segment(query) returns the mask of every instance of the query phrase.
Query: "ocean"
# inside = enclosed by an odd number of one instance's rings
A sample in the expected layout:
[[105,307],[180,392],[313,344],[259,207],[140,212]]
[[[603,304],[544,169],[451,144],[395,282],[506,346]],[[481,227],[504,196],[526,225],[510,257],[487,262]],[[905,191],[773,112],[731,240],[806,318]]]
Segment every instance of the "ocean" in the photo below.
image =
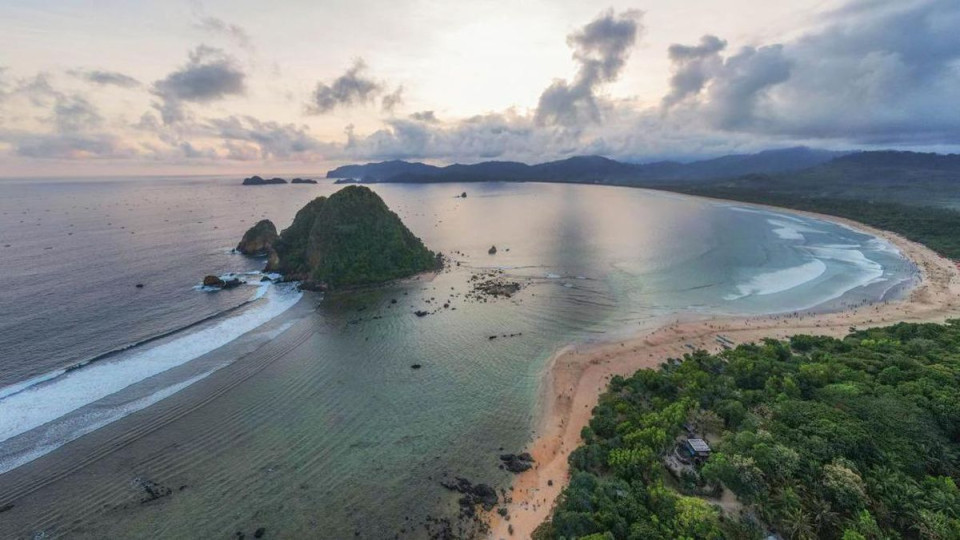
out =
[[[499,451],[518,451],[531,439],[544,363],[564,345],[621,338],[680,317],[828,310],[896,298],[912,284],[917,270],[889,243],[835,224],[798,215],[645,190],[597,186],[527,183],[491,183],[371,186],[426,244],[449,258],[442,274],[349,293],[320,295],[260,280],[263,261],[231,252],[246,229],[266,217],[283,229],[307,201],[340,188],[326,179],[315,185],[241,186],[235,177],[159,177],[149,178],[0,180],[0,267],[6,283],[0,296],[0,494],[23,494],[0,521],[0,536],[37,534],[100,537],[224,537],[259,525],[288,537],[425,537],[438,519],[456,518],[456,496],[440,487],[441,480],[459,475],[507,489],[511,476],[497,467]],[[493,272],[524,285],[516,296],[479,302],[468,297],[474,276]],[[205,274],[241,276],[248,283],[235,289],[213,292],[199,286]],[[170,485],[173,495],[143,504],[143,485]]]

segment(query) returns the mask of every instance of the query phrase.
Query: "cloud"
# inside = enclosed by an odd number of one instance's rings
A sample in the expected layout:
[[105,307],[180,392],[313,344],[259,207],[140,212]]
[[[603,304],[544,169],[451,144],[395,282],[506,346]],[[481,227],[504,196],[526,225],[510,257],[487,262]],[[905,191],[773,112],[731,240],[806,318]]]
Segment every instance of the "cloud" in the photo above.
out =
[[138,153],[135,149],[124,143],[122,139],[114,135],[108,134],[81,134],[77,133],[57,134],[45,134],[14,132],[0,132],[0,140],[8,142],[13,146],[17,155],[29,158],[46,159],[123,159],[136,157]]
[[311,101],[306,108],[310,114],[325,114],[337,108],[366,104],[371,102],[384,91],[384,85],[380,82],[364,76],[367,67],[362,59],[357,59],[351,67],[342,75],[329,84],[319,82],[313,92]]
[[402,85],[397,87],[394,91],[389,94],[383,96],[381,103],[382,110],[385,112],[392,113],[394,109],[404,103],[403,93],[405,88]]
[[[808,140],[842,141],[857,144],[960,144],[960,108],[953,106],[960,83],[960,34],[954,30],[960,23],[960,4],[952,0],[924,0],[910,3],[883,1],[855,2],[825,16],[823,26],[791,41],[743,49],[723,59],[716,47],[701,48],[703,54],[672,56],[677,79],[664,103],[673,114],[683,114],[721,130],[748,133],[758,136]],[[697,47],[677,48],[676,51],[694,51]]]
[[254,48],[251,37],[247,31],[239,25],[227,22],[217,17],[201,15],[196,25],[196,27],[208,33],[225,37],[229,39],[245,50],[252,52]]
[[410,119],[422,122],[430,123],[434,123],[439,122],[433,110],[427,110],[425,111],[421,111],[415,112],[409,115]]
[[99,128],[104,121],[96,107],[85,98],[78,95],[69,96],[58,98],[53,110],[53,120],[59,132],[64,133],[75,133]]
[[598,122],[600,119],[596,93],[601,85],[616,80],[623,68],[641,29],[640,21],[641,12],[632,10],[617,15],[611,9],[568,37],[567,42],[574,50],[573,58],[579,63],[578,71],[572,83],[565,80],[556,80],[541,94],[536,112],[536,122],[541,125],[560,125],[568,127],[578,126],[585,122]]
[[727,45],[726,41],[712,35],[706,35],[701,38],[699,45],[693,46],[688,46],[677,44],[671,45],[668,50],[668,55],[674,66],[674,73],[670,81],[670,91],[663,99],[663,106],[668,107],[681,101],[689,95],[700,93],[706,83],[722,66],[722,59],[719,54]]
[[160,113],[165,124],[175,123],[184,119],[183,102],[206,103],[233,96],[245,94],[245,74],[237,65],[233,58],[220,49],[201,45],[190,51],[187,64],[154,83],[152,91],[162,101],[154,106]]
[[322,154],[333,150],[333,145],[321,142],[309,134],[306,127],[274,122],[265,122],[249,116],[233,116],[225,118],[212,119],[208,122],[212,129],[212,134],[226,141],[228,149],[235,159],[249,159],[253,150],[258,150],[260,159],[281,159],[300,158],[313,159]]
[[69,74],[86,81],[100,85],[111,85],[126,88],[135,88],[141,86],[141,83],[136,79],[128,75],[118,72],[99,70],[89,70],[76,69],[67,71]]

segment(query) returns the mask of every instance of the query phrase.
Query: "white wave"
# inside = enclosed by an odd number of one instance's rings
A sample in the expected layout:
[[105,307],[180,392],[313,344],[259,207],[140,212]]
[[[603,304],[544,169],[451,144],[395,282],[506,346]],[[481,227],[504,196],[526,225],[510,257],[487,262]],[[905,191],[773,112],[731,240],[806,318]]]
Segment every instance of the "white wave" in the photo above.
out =
[[67,369],[60,369],[34,377],[0,388],[0,400],[24,390],[25,389],[30,387],[58,377],[66,373]]
[[816,259],[797,266],[759,274],[752,277],[747,281],[737,285],[738,294],[725,295],[725,300],[734,300],[753,295],[761,296],[783,292],[792,289],[819,277],[826,271],[827,267],[823,261]]
[[823,232],[819,229],[809,226],[808,222],[804,222],[799,220],[784,220],[779,216],[776,218],[767,219],[767,223],[775,227],[772,232],[782,239],[789,240],[805,240],[804,233],[812,233]]
[[551,279],[557,279],[561,278],[561,276],[557,274],[551,273],[547,273],[546,276],[546,278]]
[[35,428],[147,378],[181,365],[210,352],[236,339],[279,315],[297,303],[302,295],[294,286],[273,286],[260,299],[239,314],[200,329],[187,332],[164,341],[132,349],[112,360],[106,360],[75,370],[0,399],[0,442]]
[[93,412],[85,415],[71,426],[55,426],[43,434],[40,440],[27,451],[5,455],[0,454],[0,475],[36,459],[56,449],[65,444],[111,423],[123,417],[147,407],[205,378],[223,366],[219,366],[212,370],[181,382],[159,390],[149,395],[132,401],[122,406],[106,410]]
[[868,258],[861,250],[841,245],[821,245],[817,246],[806,246],[804,249],[819,259],[826,259],[853,266],[865,273],[876,277],[883,274],[883,269],[882,265]]

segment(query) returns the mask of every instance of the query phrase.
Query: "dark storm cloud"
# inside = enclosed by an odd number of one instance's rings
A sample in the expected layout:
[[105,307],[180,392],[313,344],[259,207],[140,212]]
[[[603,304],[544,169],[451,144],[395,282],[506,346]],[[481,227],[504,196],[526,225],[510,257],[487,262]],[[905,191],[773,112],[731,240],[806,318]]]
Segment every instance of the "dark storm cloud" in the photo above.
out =
[[69,74],[86,81],[100,85],[111,85],[126,88],[135,88],[140,86],[141,84],[138,80],[128,75],[118,72],[99,70],[85,70],[75,69],[68,72]]
[[610,10],[568,37],[567,42],[574,50],[573,57],[580,65],[574,81],[556,80],[541,94],[536,112],[536,122],[541,125],[556,124],[570,127],[579,125],[585,121],[599,122],[599,110],[596,91],[602,84],[616,80],[624,66],[641,28],[639,21],[641,13],[637,11],[628,11],[618,15]]
[[184,119],[183,102],[206,103],[237,95],[242,95],[245,91],[245,74],[237,65],[233,58],[224,53],[221,49],[200,45],[189,53],[188,63],[153,85],[153,92],[162,101],[154,106],[160,113],[165,124],[175,123]]
[[670,53],[675,67],[675,80],[664,106],[692,110],[711,125],[724,130],[797,138],[843,140],[867,144],[960,144],[960,108],[955,106],[960,80],[960,31],[960,3],[953,0],[926,0],[909,3],[885,1],[855,2],[827,15],[822,27],[787,43],[745,48],[725,58],[708,47],[671,47]]
[[342,75],[329,84],[319,82],[306,109],[312,114],[323,114],[331,111],[336,108],[346,107],[370,103],[384,91],[384,85],[380,82],[365,76],[366,65],[362,59],[357,59],[351,67]]
[[697,46],[688,46],[677,44],[671,45],[668,50],[668,55],[674,65],[674,74],[670,81],[670,91],[663,99],[663,105],[667,107],[682,100],[689,95],[699,93],[707,82],[723,64],[719,53],[727,46],[727,42],[712,35],[704,35]]

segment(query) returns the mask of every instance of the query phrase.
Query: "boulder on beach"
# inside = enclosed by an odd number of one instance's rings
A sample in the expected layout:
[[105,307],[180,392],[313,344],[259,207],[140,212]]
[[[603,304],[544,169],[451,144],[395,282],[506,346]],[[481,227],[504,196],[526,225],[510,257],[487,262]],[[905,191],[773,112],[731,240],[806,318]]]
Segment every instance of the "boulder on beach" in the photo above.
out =
[[240,253],[247,255],[262,255],[269,254],[278,238],[278,233],[274,224],[269,220],[265,220],[260,221],[246,231],[236,249]]
[[497,253],[497,249],[495,245],[494,245],[488,250],[488,254],[493,255]]

